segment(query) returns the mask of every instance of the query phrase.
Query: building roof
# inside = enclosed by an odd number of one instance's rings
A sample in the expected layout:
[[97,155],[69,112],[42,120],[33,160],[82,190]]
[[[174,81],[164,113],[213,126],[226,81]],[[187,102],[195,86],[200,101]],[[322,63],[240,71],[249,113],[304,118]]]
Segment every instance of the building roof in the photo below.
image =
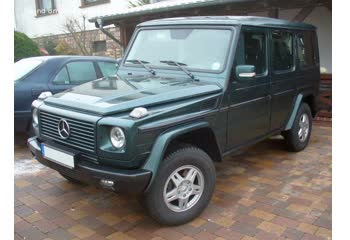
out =
[[[180,10],[187,9],[202,7],[208,7],[213,6],[224,5],[229,3],[250,2],[254,2],[254,0],[169,0],[167,1],[158,2],[153,4],[148,4],[141,6],[122,10],[113,14],[103,16],[99,16],[89,19],[90,22],[95,22],[99,19],[102,19],[104,23],[111,20],[115,21],[124,19],[132,17],[143,16],[141,15],[160,13],[164,12]],[[111,23],[105,24],[107,25]]]
[[187,24],[205,24],[236,25],[262,26],[268,27],[283,27],[303,29],[316,29],[313,25],[300,22],[293,22],[285,20],[265,17],[245,16],[196,16],[194,17],[185,17],[167,18],[147,21],[140,24],[137,26],[157,26]]

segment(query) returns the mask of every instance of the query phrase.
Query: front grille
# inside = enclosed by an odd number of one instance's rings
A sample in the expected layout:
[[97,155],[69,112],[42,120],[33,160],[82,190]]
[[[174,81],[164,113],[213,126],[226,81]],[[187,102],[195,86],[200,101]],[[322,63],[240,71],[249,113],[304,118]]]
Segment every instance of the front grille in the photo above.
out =
[[[95,130],[94,123],[82,120],[59,115],[43,111],[40,111],[40,126],[41,134],[45,137],[68,146],[74,147],[79,150],[90,152],[95,152]],[[70,128],[70,135],[68,139],[62,139],[58,132],[58,124],[61,119],[65,119],[68,123]]]

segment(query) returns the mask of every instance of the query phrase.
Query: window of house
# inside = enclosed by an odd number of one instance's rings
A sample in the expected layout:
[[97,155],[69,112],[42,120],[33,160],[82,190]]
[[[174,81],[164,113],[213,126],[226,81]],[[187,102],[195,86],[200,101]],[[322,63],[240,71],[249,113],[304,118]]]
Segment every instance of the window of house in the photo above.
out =
[[314,56],[313,45],[312,36],[310,32],[306,32],[297,36],[297,54],[298,62],[300,67],[306,67],[311,66],[315,64],[315,60]]
[[117,68],[116,63],[112,62],[97,62],[99,67],[101,70],[103,76],[105,77],[114,76],[116,74]]
[[93,44],[93,48],[94,52],[101,52],[106,51],[107,47],[106,46],[106,42],[105,40],[103,41],[94,41]]
[[239,41],[239,45],[237,49],[237,53],[236,62],[237,65],[254,65],[256,74],[261,74],[265,72],[267,68],[266,65],[266,37],[265,33],[259,32],[261,33],[253,32],[244,32],[241,36]]
[[293,34],[288,32],[278,31],[272,33],[272,60],[273,70],[276,71],[283,71],[292,70],[294,64],[293,57]]
[[111,1],[109,0],[81,0],[81,7],[87,7],[101,4],[108,3]]
[[43,15],[47,15],[57,13],[57,10],[55,6],[55,1],[53,0],[36,0],[36,12],[38,16]]
[[72,62],[67,64],[67,68],[69,73],[71,84],[82,84],[82,83],[97,79],[97,77],[95,69],[93,62],[89,62],[85,61],[87,62]]

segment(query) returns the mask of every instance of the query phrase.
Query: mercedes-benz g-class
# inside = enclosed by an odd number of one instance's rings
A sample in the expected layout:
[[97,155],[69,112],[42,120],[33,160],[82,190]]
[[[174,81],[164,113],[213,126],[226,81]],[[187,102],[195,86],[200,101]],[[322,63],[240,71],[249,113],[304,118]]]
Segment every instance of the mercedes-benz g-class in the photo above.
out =
[[320,73],[316,28],[311,25],[269,18],[220,16],[216,17],[188,17],[148,21],[138,25],[117,71],[117,77],[99,79],[52,96],[48,92],[33,102],[33,126],[37,136],[28,140],[29,147],[39,162],[57,171],[68,180],[92,183],[117,192],[140,193],[142,203],[148,210],[150,215],[160,223],[171,225],[181,224],[190,221],[200,214],[208,204],[214,191],[216,177],[214,163],[222,161],[223,157],[273,135],[283,134],[288,150],[301,152],[309,142],[312,126],[312,119],[316,112]]

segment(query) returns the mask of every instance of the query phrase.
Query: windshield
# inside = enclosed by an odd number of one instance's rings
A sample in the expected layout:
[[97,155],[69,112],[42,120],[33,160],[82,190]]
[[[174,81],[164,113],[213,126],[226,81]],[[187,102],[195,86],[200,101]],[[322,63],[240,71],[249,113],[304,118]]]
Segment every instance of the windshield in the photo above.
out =
[[169,61],[176,62],[187,68],[191,69],[217,71],[222,71],[224,67],[231,39],[232,31],[227,29],[157,29],[155,30],[143,30],[139,32],[127,57],[125,62],[135,59],[140,60],[154,67],[169,67]]
[[15,81],[18,80],[33,70],[43,62],[43,60],[35,59],[23,59],[15,63]]

